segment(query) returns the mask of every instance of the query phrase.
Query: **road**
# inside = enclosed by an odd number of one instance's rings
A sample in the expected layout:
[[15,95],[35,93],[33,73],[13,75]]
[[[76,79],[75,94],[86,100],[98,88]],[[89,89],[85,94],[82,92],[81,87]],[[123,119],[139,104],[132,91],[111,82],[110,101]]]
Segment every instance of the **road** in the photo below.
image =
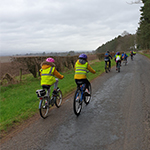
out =
[[150,60],[144,56],[137,54],[132,62],[130,59],[126,67],[122,65],[120,73],[117,73],[113,67],[110,73],[105,73],[100,76],[92,81],[92,99],[89,105],[83,107],[80,117],[76,117],[73,111],[73,94],[66,98],[64,104],[58,109],[56,108],[50,111],[48,118],[44,119],[40,118],[36,120],[31,124],[29,125],[23,130],[19,132],[6,141],[1,145],[1,150],[149,150],[150,148]]

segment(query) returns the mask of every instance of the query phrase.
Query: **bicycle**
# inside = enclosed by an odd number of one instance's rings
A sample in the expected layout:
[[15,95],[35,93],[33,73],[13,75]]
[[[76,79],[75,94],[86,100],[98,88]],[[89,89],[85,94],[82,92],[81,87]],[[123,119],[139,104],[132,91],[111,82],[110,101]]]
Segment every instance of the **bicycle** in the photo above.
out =
[[120,66],[121,62],[119,60],[117,63],[117,71],[120,72]]
[[55,104],[56,107],[59,108],[62,102],[62,94],[61,90],[57,87],[57,95],[52,94],[52,95],[51,99],[49,94],[48,96],[48,90],[47,88],[36,90],[37,97],[38,97],[40,101],[39,104],[39,109],[40,115],[44,120],[48,115],[49,109]]
[[127,64],[127,60],[125,59],[123,59],[123,62],[126,67]]
[[91,93],[92,93],[91,84],[90,84],[88,88],[90,95],[90,96],[86,95],[85,94],[84,90],[85,92],[85,83],[81,83],[80,82],[79,87],[77,87],[74,97],[73,107],[75,115],[79,116],[82,109],[82,106],[83,100],[87,106],[88,105],[91,99]]
[[131,59],[133,62],[133,55],[131,55]]

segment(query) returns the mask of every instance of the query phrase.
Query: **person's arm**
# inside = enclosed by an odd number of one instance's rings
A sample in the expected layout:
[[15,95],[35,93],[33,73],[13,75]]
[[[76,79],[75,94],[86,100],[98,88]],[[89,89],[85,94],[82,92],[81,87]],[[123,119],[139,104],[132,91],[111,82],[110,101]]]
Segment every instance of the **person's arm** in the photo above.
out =
[[96,72],[89,64],[89,62],[87,68],[91,73],[95,74]]
[[112,60],[112,56],[110,55],[109,56]]
[[57,77],[57,78],[62,79],[65,77],[59,73],[56,69],[56,67],[53,74]]

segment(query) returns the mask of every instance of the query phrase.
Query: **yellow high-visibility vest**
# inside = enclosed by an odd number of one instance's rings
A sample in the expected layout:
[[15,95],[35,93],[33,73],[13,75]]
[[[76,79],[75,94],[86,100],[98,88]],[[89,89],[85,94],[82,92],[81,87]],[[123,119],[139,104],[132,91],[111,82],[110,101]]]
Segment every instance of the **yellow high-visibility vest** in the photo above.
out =
[[86,75],[87,73],[87,69],[88,63],[86,62],[85,64],[81,64],[81,65],[76,62],[76,67],[75,74]]
[[121,59],[121,55],[116,55],[116,61],[122,60]]
[[53,73],[55,69],[55,67],[50,67],[46,69],[42,69],[40,70],[41,72],[41,85],[53,85],[56,81],[55,77],[54,77]]

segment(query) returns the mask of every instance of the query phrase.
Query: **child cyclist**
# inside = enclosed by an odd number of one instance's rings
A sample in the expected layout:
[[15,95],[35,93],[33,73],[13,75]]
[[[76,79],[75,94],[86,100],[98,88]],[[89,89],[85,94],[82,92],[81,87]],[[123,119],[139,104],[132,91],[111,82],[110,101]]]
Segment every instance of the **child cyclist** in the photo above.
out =
[[[48,89],[48,94],[50,94],[50,88],[53,84],[54,85],[54,89],[53,94],[56,95],[57,95],[57,91],[58,79],[56,78],[62,79],[65,77],[62,75],[56,70],[54,62],[56,61],[52,58],[47,58],[45,62],[44,60],[41,64],[40,74],[41,76],[41,85],[44,90],[44,88]],[[58,78],[53,77],[55,76]]]
[[88,69],[91,73],[95,74],[96,72],[96,71],[92,69],[92,68],[89,64],[87,60],[87,56],[86,54],[82,54],[78,56],[80,57],[79,58],[75,64],[74,68],[75,72],[74,78],[76,83],[78,87],[82,84],[85,83],[86,86],[84,90],[85,90],[85,94],[87,95],[91,95],[90,94],[88,90],[89,84],[90,84],[88,80],[86,74],[87,76]]
[[122,59],[126,61],[127,63],[127,58],[128,56],[124,51],[122,54]]
[[105,54],[104,61],[105,59],[105,69],[107,65],[108,62],[109,64],[109,70],[111,68],[111,64],[110,57],[112,60],[112,56],[108,53],[110,52],[108,50]]
[[116,71],[118,70],[117,67],[119,62],[121,65],[122,55],[121,57],[120,52],[117,52],[114,59],[116,62]]

